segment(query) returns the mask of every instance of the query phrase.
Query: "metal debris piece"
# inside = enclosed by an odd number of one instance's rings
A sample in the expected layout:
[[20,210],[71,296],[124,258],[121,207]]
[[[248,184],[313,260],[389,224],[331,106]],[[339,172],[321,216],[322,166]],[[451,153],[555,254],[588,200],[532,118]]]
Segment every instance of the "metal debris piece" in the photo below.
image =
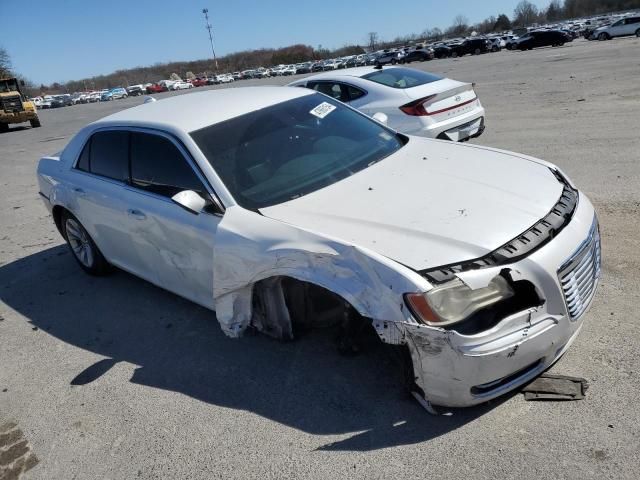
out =
[[569,400],[579,400],[584,399],[588,384],[587,380],[582,378],[544,373],[527,385],[522,390],[526,401],[539,400],[554,400],[558,401]]

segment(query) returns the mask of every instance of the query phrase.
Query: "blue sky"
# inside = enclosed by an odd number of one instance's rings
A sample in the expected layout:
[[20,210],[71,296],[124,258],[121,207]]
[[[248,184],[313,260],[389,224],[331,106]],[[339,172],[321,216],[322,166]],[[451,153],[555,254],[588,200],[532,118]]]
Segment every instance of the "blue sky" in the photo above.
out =
[[[456,15],[463,13],[472,23],[503,12],[511,17],[518,0],[406,0],[402,2],[386,0],[324,0],[317,2],[298,0],[225,0],[0,0],[0,17],[3,21],[0,36],[0,45],[8,50],[15,70],[36,83],[52,83],[109,73],[117,69],[148,65],[158,62],[189,60],[207,58],[211,55],[202,9],[206,7],[210,13],[217,55],[248,49],[266,47],[279,47],[297,43],[334,48],[349,44],[366,43],[367,32],[376,31],[383,40],[410,33],[418,33],[428,28],[449,26]],[[550,0],[532,0],[540,7],[546,6]]]

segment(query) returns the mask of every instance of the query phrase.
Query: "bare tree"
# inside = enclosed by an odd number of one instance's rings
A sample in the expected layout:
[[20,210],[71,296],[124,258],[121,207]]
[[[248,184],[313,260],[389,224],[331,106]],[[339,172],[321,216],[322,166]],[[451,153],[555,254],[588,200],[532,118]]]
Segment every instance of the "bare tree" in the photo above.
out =
[[454,19],[452,25],[449,30],[453,35],[462,35],[466,33],[469,29],[468,20],[464,15],[457,15]]
[[427,39],[432,40],[441,40],[443,36],[443,33],[441,29],[437,27],[433,27],[435,28],[425,30],[423,34]]
[[514,11],[514,23],[519,25],[526,26],[531,24],[537,21],[538,17],[538,8],[533,4],[527,0],[521,0],[516,7]]
[[10,56],[4,48],[0,47],[0,77],[12,76],[12,68]]
[[368,35],[368,45],[371,50],[375,50],[379,40],[379,37],[377,32],[369,32]]

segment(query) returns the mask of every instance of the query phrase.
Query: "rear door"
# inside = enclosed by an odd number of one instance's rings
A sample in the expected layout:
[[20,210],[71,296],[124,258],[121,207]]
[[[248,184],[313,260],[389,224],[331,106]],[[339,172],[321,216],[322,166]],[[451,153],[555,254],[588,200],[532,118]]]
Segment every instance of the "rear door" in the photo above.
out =
[[[152,274],[150,280],[158,285],[207,307],[213,308],[213,249],[216,230],[221,217],[213,205],[210,188],[183,146],[171,136],[158,132],[136,130],[131,132],[130,149],[131,185],[124,189],[123,200],[126,205],[126,221],[131,240],[130,245],[144,271]],[[186,210],[171,200],[172,196],[184,190],[193,190],[209,201],[203,212],[196,214]]]
[[127,269],[133,259],[129,246],[129,234],[126,226],[125,207],[122,197],[128,177],[128,131],[104,130],[95,133],[89,138],[69,176],[69,185],[74,202],[70,206],[73,213],[81,222],[107,260]]

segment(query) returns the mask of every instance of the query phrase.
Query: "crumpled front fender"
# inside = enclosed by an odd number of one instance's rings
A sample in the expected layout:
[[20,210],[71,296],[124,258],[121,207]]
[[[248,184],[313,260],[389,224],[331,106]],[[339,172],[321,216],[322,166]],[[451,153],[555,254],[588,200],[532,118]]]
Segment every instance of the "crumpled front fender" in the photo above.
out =
[[[388,323],[401,322],[416,323],[404,304],[403,293],[423,291],[429,288],[429,284],[418,274],[374,252],[283,223],[263,216],[257,213],[235,206],[227,209],[217,229],[214,251],[214,302],[217,317],[225,334],[234,337],[240,336],[251,323],[253,286],[257,282],[271,277],[286,276],[318,285],[338,295],[348,302],[363,316]],[[389,330],[379,321],[377,329],[383,338]],[[401,339],[394,335],[388,335],[389,343],[400,343]]]

